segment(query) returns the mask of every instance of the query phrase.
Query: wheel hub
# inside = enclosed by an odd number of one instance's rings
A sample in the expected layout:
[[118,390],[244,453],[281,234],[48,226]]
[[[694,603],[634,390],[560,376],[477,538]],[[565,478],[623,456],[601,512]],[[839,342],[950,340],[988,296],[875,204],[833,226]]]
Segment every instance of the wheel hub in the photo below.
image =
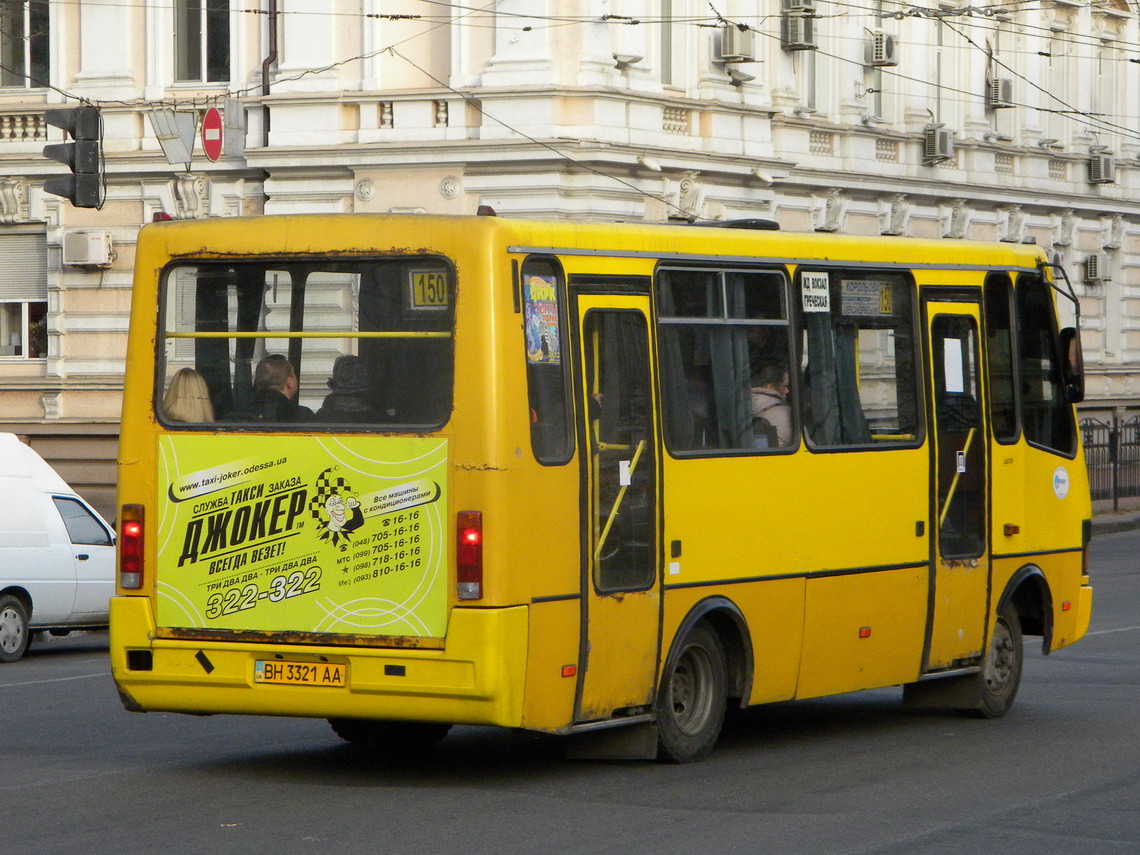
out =
[[1015,657],[1012,636],[1004,621],[999,621],[995,627],[994,636],[985,669],[985,681],[991,692],[998,693],[1008,684],[1012,677],[1014,671]]
[[23,629],[18,616],[11,608],[0,611],[0,649],[7,653],[12,653],[19,649],[23,641]]

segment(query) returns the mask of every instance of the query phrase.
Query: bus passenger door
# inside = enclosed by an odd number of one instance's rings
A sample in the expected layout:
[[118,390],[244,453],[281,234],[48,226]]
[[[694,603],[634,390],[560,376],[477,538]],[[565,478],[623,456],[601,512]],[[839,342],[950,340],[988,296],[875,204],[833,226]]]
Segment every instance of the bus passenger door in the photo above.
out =
[[989,582],[987,441],[982,404],[979,330],[980,310],[974,302],[927,302],[926,307],[933,401],[933,429],[934,516],[932,524],[933,592],[925,670],[939,670],[967,664],[984,652]]
[[580,722],[606,719],[616,714],[646,712],[653,700],[658,656],[659,583],[657,569],[657,505],[656,442],[648,338],[647,297],[581,295],[578,300],[578,384],[585,437],[581,447],[583,496],[582,640],[575,719]]

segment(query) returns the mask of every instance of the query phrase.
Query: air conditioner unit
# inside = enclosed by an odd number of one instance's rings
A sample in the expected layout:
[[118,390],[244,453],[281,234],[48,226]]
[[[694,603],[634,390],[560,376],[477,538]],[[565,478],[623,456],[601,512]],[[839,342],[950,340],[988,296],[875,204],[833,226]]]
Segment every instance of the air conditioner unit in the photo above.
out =
[[1091,283],[1098,283],[1109,279],[1106,257],[1101,253],[1093,253],[1085,258],[1085,274],[1084,281]]
[[98,231],[75,231],[64,234],[62,244],[63,263],[67,265],[80,266],[109,266],[112,261],[112,243],[109,233]]
[[987,81],[986,104],[987,109],[997,109],[1013,107],[1013,81],[1009,78],[993,78]]
[[942,127],[932,126],[924,129],[924,147],[923,158],[925,163],[930,164],[953,158],[955,148],[953,131]]
[[814,18],[809,14],[787,14],[782,17],[782,48],[787,51],[808,50],[817,50],[814,25]]
[[865,65],[875,67],[886,67],[898,65],[897,43],[894,36],[884,31],[874,30],[865,43]]
[[719,57],[722,61],[731,62],[750,61],[755,58],[753,40],[753,32],[749,29],[741,29],[733,25],[727,25],[721,28]]
[[1115,156],[1101,153],[1097,153],[1090,156],[1088,168],[1088,182],[1094,184],[1104,184],[1115,183],[1116,161]]

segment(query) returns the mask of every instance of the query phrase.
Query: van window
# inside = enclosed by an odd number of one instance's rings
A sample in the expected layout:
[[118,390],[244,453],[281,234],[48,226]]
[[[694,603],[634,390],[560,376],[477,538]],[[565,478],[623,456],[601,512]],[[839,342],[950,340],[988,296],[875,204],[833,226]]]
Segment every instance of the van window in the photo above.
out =
[[86,507],[76,500],[62,497],[53,497],[53,501],[65,524],[72,544],[80,545],[114,546],[111,536],[103,525]]

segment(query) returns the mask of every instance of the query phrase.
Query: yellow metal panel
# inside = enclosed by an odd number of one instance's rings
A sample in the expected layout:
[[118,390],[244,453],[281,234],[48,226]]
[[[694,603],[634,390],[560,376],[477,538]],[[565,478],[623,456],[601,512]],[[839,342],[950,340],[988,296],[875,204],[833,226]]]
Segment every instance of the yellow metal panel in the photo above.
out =
[[[1026,518],[1024,551],[1040,551],[1081,546],[1082,520],[1091,519],[1091,505],[1087,483],[1087,473],[1078,435],[1078,457],[1070,460],[1037,448],[1027,447],[1025,471]],[[1067,486],[1062,486],[1061,479],[1067,480]]]
[[928,579],[926,567],[809,580],[807,584],[807,616],[801,673],[797,697],[804,698],[913,681],[919,675],[924,635]]
[[[1026,447],[1023,441],[1015,444],[1007,445],[991,442],[990,448],[992,488],[991,493],[991,551],[996,554],[1024,551],[1024,544],[1030,524],[1030,515],[1026,513],[1025,490],[1025,465]],[[1007,532],[1006,526],[1016,526],[1018,531]]]
[[[522,717],[522,725],[528,728],[552,731],[565,728],[572,724],[579,650],[581,603],[579,599],[537,603],[530,606],[531,619],[527,661],[526,694]],[[574,669],[567,674],[562,670],[568,666]]]
[[665,545],[680,539],[683,554],[666,576],[667,585],[925,561],[928,557],[926,537],[916,535],[916,523],[928,517],[927,479],[928,451],[921,448],[817,455],[802,449],[793,456],[770,455],[739,458],[665,459]]

